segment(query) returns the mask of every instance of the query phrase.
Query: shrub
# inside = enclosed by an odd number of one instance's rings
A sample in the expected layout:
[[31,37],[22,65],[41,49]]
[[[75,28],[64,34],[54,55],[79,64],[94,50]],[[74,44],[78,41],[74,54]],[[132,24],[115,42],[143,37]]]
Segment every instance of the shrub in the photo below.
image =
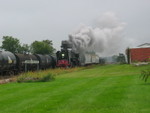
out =
[[39,73],[35,72],[37,73],[29,72],[27,73],[25,73],[18,77],[17,82],[21,83],[22,82],[47,82],[53,80],[54,80],[54,75],[53,75],[50,73],[45,74],[43,73],[37,72]]
[[146,82],[148,78],[150,75],[150,69],[145,69],[147,70],[142,70],[141,73],[142,80],[144,80]]
[[50,73],[44,76],[40,79],[41,82],[45,82],[49,81],[54,80],[54,76]]

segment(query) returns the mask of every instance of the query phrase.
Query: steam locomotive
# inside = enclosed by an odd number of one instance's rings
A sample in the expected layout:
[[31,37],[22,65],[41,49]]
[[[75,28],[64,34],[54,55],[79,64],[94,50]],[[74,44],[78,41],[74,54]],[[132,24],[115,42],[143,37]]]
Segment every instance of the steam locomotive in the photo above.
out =
[[57,62],[56,66],[59,67],[70,67],[79,66],[80,65],[79,58],[79,54],[73,52],[68,50],[60,50],[62,51],[57,51],[56,55],[57,57]]
[[57,61],[56,66],[59,67],[70,67],[79,66],[83,66],[93,64],[99,64],[99,56],[97,55],[93,52],[89,52],[77,53],[72,50],[72,48],[71,43],[70,45],[68,41],[62,41],[61,50],[62,51],[57,51],[56,55],[57,57]]
[[11,75],[19,73],[28,71],[32,71],[42,69],[46,69],[52,67],[50,68],[55,68],[56,64],[56,58],[50,55],[46,55],[34,54],[36,55],[28,54],[24,54],[14,53],[14,54],[10,52],[6,51],[0,51],[0,75],[4,75],[6,74]]

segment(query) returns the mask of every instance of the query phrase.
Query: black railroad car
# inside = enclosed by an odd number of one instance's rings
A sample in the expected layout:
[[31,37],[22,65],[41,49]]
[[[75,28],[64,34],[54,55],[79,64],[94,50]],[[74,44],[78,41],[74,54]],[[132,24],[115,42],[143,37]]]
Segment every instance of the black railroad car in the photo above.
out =
[[52,59],[51,66],[53,68],[57,67],[56,66],[56,56],[52,56],[50,55]]
[[16,58],[14,54],[10,52],[6,51],[0,51],[0,73],[1,75],[6,74],[14,74],[16,70]]
[[35,54],[35,55],[39,61],[39,68],[42,69],[46,69],[47,62],[46,61],[46,56],[44,55],[39,54]]
[[46,63],[45,67],[46,65],[46,68],[50,68],[52,65],[52,57],[49,55],[44,55],[45,57]]
[[39,68],[39,61],[35,55],[25,54],[21,54],[17,53],[15,54],[17,61],[17,66],[18,72],[31,71],[38,70]]

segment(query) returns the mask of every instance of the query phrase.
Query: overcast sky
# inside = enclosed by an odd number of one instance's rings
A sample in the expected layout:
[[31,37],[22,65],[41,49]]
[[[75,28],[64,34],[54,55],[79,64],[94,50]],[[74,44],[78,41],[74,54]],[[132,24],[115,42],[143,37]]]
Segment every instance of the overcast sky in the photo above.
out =
[[144,43],[150,42],[150,0],[0,0],[0,42],[2,42],[2,36],[12,36],[19,39],[21,43],[31,44],[33,41],[38,40],[40,41],[46,39],[52,40],[55,48],[60,49],[61,40],[67,40],[69,34],[75,30],[80,24],[83,24],[91,26],[94,22],[94,20],[98,18],[102,13],[109,12],[113,12],[117,15],[121,22],[127,23],[124,30],[124,38],[131,40],[131,43],[126,43],[126,46],[135,46]]

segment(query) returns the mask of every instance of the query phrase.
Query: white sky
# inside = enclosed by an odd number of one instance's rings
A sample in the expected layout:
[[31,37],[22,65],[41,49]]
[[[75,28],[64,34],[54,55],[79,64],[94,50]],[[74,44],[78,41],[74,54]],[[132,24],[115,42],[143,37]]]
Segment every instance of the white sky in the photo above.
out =
[[46,39],[52,40],[55,48],[60,49],[61,40],[67,40],[69,34],[75,30],[80,24],[91,25],[93,24],[94,20],[98,18],[102,13],[109,12],[113,12],[117,14],[121,21],[127,23],[124,33],[124,37],[130,39],[130,44],[126,44],[126,46],[134,46],[139,45],[143,43],[150,43],[150,0],[0,0],[0,44],[2,41],[2,36],[12,36],[19,39],[21,43],[31,44],[33,41],[38,40],[40,41]]

